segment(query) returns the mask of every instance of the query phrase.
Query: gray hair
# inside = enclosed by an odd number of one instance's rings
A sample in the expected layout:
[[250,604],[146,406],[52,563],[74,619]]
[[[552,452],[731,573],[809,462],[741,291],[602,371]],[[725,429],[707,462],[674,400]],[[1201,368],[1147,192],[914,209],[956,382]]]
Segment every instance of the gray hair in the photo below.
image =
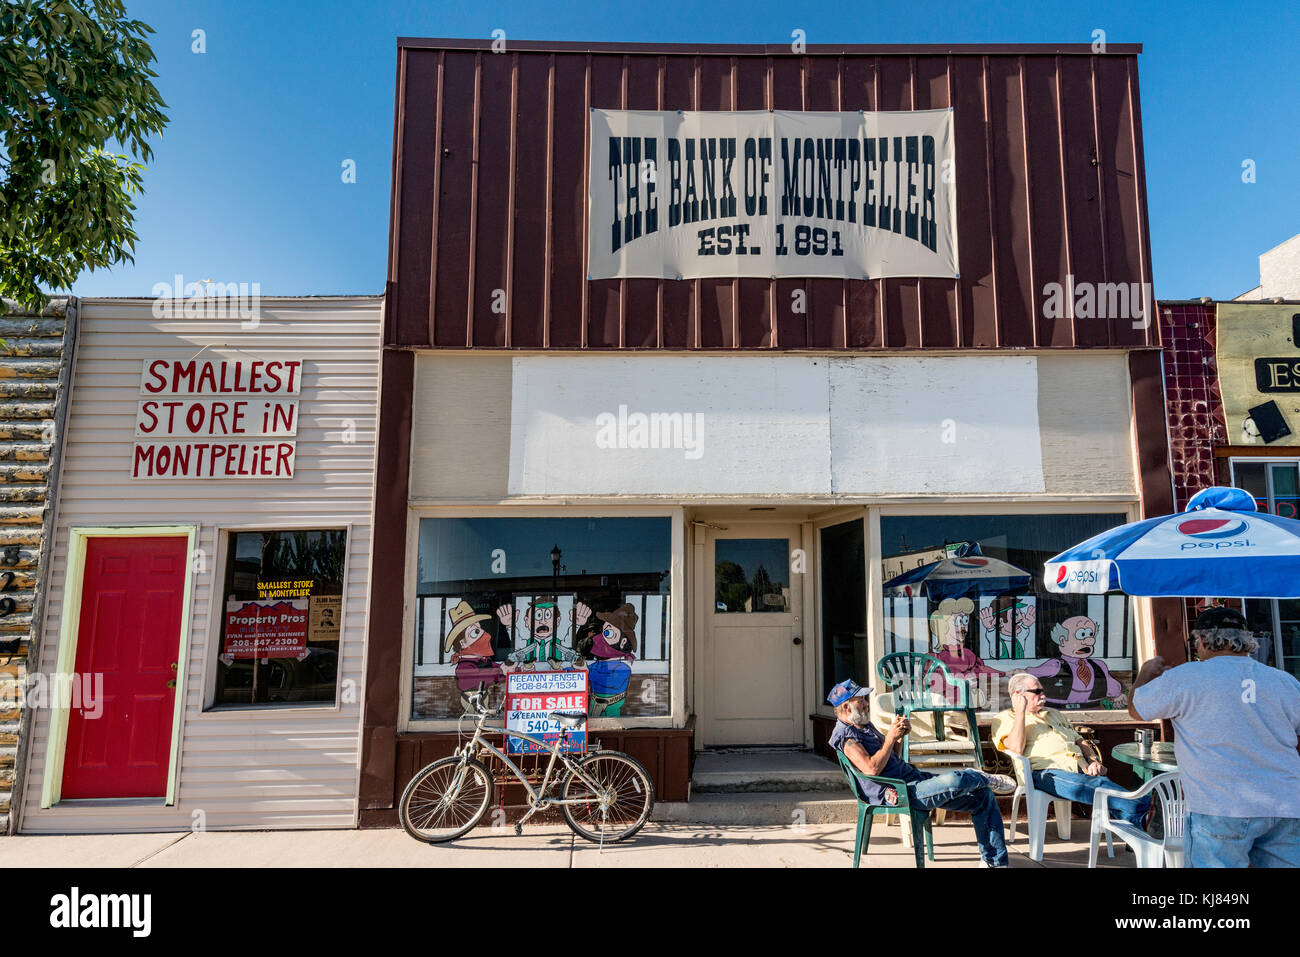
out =
[[1008,693],[1014,693],[1021,690],[1031,681],[1037,680],[1034,676],[1024,671],[1020,671],[1015,673],[1010,677],[1008,685]]
[[1257,651],[1259,644],[1257,639],[1250,630],[1232,628],[1211,628],[1207,629],[1193,629],[1192,634],[1193,639],[1199,638],[1210,652],[1226,651],[1235,654],[1253,654]]

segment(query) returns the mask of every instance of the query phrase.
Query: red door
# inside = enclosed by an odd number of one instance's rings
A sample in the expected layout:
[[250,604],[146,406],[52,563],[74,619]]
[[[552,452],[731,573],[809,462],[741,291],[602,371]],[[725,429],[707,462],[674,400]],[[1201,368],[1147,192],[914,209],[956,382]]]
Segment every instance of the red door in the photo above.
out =
[[88,539],[85,564],[75,666],[79,696],[72,697],[61,791],[61,798],[165,797],[171,749],[174,707],[179,668],[178,655],[187,568],[188,540],[183,537],[105,537]]

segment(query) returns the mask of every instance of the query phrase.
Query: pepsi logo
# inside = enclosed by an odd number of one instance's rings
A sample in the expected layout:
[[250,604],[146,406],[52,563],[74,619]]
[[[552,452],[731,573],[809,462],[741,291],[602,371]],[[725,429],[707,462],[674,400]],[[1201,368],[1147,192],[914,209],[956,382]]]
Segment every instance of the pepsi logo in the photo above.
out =
[[1060,585],[1064,584],[1067,578],[1067,570],[1065,565],[1061,565],[1058,571],[1056,578],[1056,584]]
[[1179,522],[1176,527],[1179,532],[1189,537],[1200,539],[1217,539],[1233,537],[1247,530],[1249,524],[1245,520],[1234,518],[1194,518]]

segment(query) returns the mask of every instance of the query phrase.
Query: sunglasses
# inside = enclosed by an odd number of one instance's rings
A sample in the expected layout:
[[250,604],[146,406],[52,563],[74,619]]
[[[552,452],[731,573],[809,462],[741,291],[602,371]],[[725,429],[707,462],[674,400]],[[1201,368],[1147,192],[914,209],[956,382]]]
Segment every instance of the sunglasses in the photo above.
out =
[[1021,689],[1025,693],[1037,695],[1041,696],[1045,696],[1045,691],[1040,687],[1035,688]]

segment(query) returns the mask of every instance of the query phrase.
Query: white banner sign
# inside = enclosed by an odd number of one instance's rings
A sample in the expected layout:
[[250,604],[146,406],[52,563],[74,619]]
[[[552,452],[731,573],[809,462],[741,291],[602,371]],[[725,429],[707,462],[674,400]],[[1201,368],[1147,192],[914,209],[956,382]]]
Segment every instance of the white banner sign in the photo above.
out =
[[229,360],[213,358],[178,360],[158,358],[145,360],[142,370],[130,475],[138,479],[290,479],[294,476],[298,406],[304,360]]
[[588,278],[813,277],[868,279],[887,277],[957,277],[955,176],[952,109],[902,112],[685,112],[592,110],[591,114]]

